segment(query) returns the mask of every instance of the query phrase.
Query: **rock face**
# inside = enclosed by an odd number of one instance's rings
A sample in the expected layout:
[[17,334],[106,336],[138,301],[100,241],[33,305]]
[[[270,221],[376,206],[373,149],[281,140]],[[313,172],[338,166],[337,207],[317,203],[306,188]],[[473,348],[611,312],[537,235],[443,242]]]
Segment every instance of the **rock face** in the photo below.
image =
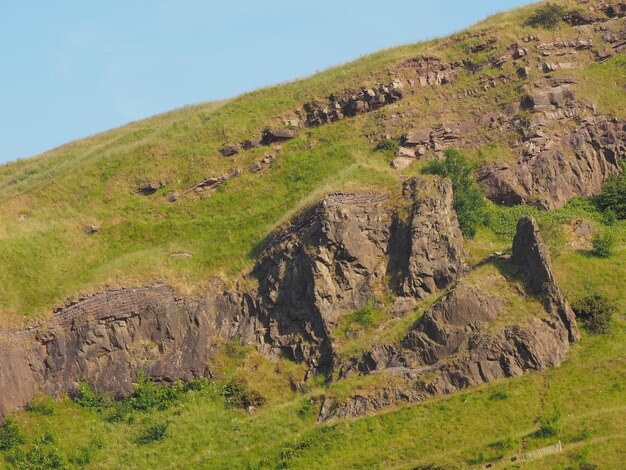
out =
[[243,297],[227,294],[194,299],[180,297],[170,288],[164,285],[154,285],[142,288],[114,290],[88,297],[59,310],[50,321],[35,328],[12,332],[0,332],[0,382],[2,389],[0,396],[0,416],[9,410],[26,404],[35,393],[42,392],[53,395],[75,389],[78,380],[85,379],[97,390],[117,396],[128,394],[132,389],[137,372],[141,370],[152,380],[168,384],[178,379],[188,380],[211,374],[207,366],[215,335],[227,338],[239,333],[252,339],[253,323],[238,323],[242,312],[248,311]]
[[356,91],[352,90],[348,90],[340,94],[329,96],[325,102],[315,101],[304,104],[304,119],[305,125],[311,127],[329,123],[370,111],[395,102],[402,98],[402,85],[398,82],[392,82],[387,84],[380,84],[370,88],[362,88]]
[[[280,356],[307,363],[312,371],[329,371],[333,365],[333,353],[330,335],[340,317],[361,307],[377,295],[390,289],[419,298],[455,280],[464,269],[462,239],[452,204],[450,181],[415,177],[404,186],[404,197],[412,207],[409,219],[403,222],[384,195],[364,194],[331,194],[298,217],[284,229],[272,234],[261,251],[252,275],[259,280],[259,288],[253,291],[236,290],[196,297],[178,295],[166,285],[114,290],[88,297],[58,310],[50,321],[37,327],[18,331],[0,331],[0,415],[25,404],[37,392],[52,394],[72,391],[82,378],[99,390],[118,396],[130,393],[137,372],[141,370],[154,381],[167,383],[179,379],[187,380],[211,374],[207,364],[217,338],[237,337],[271,357]],[[388,275],[402,280],[402,286],[388,286],[385,280]]]
[[384,279],[387,274],[402,281],[400,286],[393,286],[399,294],[422,298],[454,281],[465,269],[462,237],[452,203],[452,190],[449,180],[414,178],[404,184],[404,197],[412,203],[408,221],[402,221],[388,208],[385,196],[344,194],[333,194],[305,213],[284,230],[275,234],[262,251],[253,274],[259,281],[259,308],[268,324],[270,349],[299,361],[305,361],[316,370],[329,370],[332,360],[332,347],[330,335],[340,316],[362,307],[378,293],[384,290]]
[[383,386],[367,395],[358,394],[341,403],[327,397],[322,405],[319,419],[342,418],[359,415],[399,401],[418,401],[435,394],[442,394],[488,382],[499,378],[517,376],[531,370],[544,370],[558,365],[564,361],[570,343],[579,339],[574,315],[554,279],[549,255],[534,220],[525,217],[519,221],[513,244],[513,254],[510,260],[502,261],[514,265],[526,281],[527,294],[541,298],[546,310],[544,317],[532,317],[498,327],[496,322],[503,313],[507,301],[496,292],[487,292],[463,279],[454,285],[439,301],[426,311],[421,320],[399,343],[378,345],[358,359],[345,364],[341,370],[343,377],[358,374],[386,374],[393,386]]
[[573,197],[597,195],[606,179],[621,172],[620,164],[626,151],[626,123],[605,121],[595,124],[584,124],[574,131],[562,137],[558,145],[545,148],[536,153],[523,156],[514,164],[490,164],[479,168],[479,182],[484,187],[488,198],[499,204],[512,205],[525,203],[548,209],[560,207]]
[[420,299],[424,298],[449,284],[460,276],[466,268],[464,260],[463,239],[456,214],[453,208],[453,194],[451,184],[446,180],[437,179],[425,186],[423,179],[412,178],[403,185],[403,194],[406,199],[415,201],[412,206],[406,228],[408,252],[398,260],[407,262],[400,270],[405,273],[401,290],[402,294]]

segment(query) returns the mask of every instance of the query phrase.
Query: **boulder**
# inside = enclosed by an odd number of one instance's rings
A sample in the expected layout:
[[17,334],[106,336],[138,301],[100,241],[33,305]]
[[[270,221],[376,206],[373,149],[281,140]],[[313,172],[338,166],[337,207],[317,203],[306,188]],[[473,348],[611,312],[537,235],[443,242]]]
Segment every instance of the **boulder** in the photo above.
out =
[[237,145],[228,145],[220,149],[220,154],[224,157],[229,157],[238,154],[241,150],[241,148]]
[[270,145],[270,144],[282,142],[293,139],[295,136],[295,132],[289,129],[277,129],[279,130],[266,129],[263,133],[260,143],[263,145]]
[[394,158],[390,164],[391,167],[398,170],[403,170],[411,166],[415,159],[413,157],[399,156]]

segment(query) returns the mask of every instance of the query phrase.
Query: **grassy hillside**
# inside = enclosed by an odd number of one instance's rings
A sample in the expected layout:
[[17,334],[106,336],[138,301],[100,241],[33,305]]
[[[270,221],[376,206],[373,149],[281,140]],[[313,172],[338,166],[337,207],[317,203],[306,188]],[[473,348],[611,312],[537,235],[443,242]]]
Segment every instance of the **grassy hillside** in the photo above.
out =
[[[162,279],[186,292],[204,290],[215,279],[231,280],[251,263],[254,247],[280,222],[327,191],[350,188],[384,189],[398,186],[398,181],[418,168],[397,172],[388,168],[389,157],[371,149],[375,145],[362,136],[371,128],[397,136],[408,129],[398,128],[388,116],[414,109],[418,115],[400,126],[426,125],[463,115],[481,115],[487,107],[512,101],[523,92],[514,86],[489,89],[478,99],[458,101],[453,96],[472,85],[473,76],[464,74],[442,93],[426,87],[391,107],[328,126],[304,131],[278,151],[281,157],[263,173],[248,174],[227,183],[206,201],[186,195],[173,204],[166,201],[166,195],[181,191],[209,176],[218,176],[234,168],[243,169],[269,151],[262,147],[227,159],[217,153],[222,146],[258,136],[265,126],[281,127],[303,103],[344,89],[388,80],[391,66],[418,53],[434,54],[450,60],[461,59],[469,46],[481,40],[483,32],[496,36],[500,44],[509,44],[534,29],[522,25],[533,6],[498,15],[452,38],[386,50],[303,80],[253,92],[229,101],[183,108],[57,148],[38,157],[0,166],[0,324],[16,326],[50,315],[52,308],[69,298],[109,286],[134,285]],[[581,81],[580,94],[615,116],[626,116],[623,59],[593,66],[576,72],[587,80]],[[475,159],[511,159],[510,150],[494,142],[473,151]],[[147,180],[163,180],[167,186],[148,198],[137,194],[136,189]],[[541,38],[546,41],[567,31],[567,25],[553,31],[541,30]],[[102,231],[91,237],[82,232],[83,226],[98,225]],[[189,252],[193,258],[171,258],[170,253]]]
[[[294,139],[278,147],[253,149],[226,159],[219,154],[220,147],[258,136],[266,126],[281,127],[303,103],[344,89],[391,80],[394,64],[418,54],[433,54],[450,61],[464,59],[467,49],[488,35],[505,47],[527,34],[539,34],[543,42],[575,35],[564,23],[552,31],[523,25],[536,4],[497,15],[453,37],[383,51],[299,81],[249,93],[231,100],[188,107],[141,121],[54,149],[40,156],[0,166],[0,326],[20,326],[51,315],[53,307],[71,298],[111,286],[138,285],[163,280],[186,294],[233,282],[253,264],[256,248],[273,229],[329,191],[366,190],[397,194],[405,177],[421,172],[419,163],[402,172],[388,167],[393,153],[373,149],[386,133],[396,138],[405,131],[467,116],[480,116],[498,105],[518,100],[525,92],[519,82],[482,91],[475,99],[458,100],[459,93],[478,86],[476,76],[465,73],[443,90],[426,88],[378,111],[316,128],[301,130]],[[609,335],[584,334],[563,366],[363,418],[317,425],[314,412],[323,395],[344,396],[391,379],[382,374],[327,384],[317,376],[304,381],[303,367],[286,361],[272,362],[237,344],[225,344],[211,364],[217,379],[196,384],[165,403],[158,391],[148,391],[144,411],[134,401],[102,404],[97,396],[79,403],[67,398],[55,403],[41,396],[30,410],[14,414],[26,442],[0,452],[0,465],[28,468],[389,468],[477,468],[503,457],[498,468],[582,468],[586,462],[613,469],[623,468],[626,411],[626,221],[611,221],[587,199],[575,199],[560,209],[543,212],[527,205],[508,208],[491,205],[475,239],[465,243],[474,265],[494,251],[509,251],[516,221],[523,215],[535,215],[549,244],[559,284],[571,302],[593,291],[604,294],[619,307]],[[348,358],[377,343],[401,338],[437,296],[420,303],[413,313],[399,319],[391,319],[384,299],[363,323],[358,312],[343,317],[334,335],[339,356]],[[554,73],[577,77],[576,96],[608,116],[626,119],[626,61],[619,55],[607,62]],[[611,233],[616,240],[615,255],[605,259],[593,255],[590,249],[573,248],[572,222],[579,219],[590,221],[600,233]],[[277,160],[258,174],[246,171],[203,199],[184,190],[205,178],[248,166],[270,151],[278,154]],[[472,162],[512,160],[520,153],[491,137],[464,151]],[[233,384],[242,384],[267,402],[250,413],[233,405]],[[490,265],[473,271],[469,281],[501,290],[512,289]],[[510,462],[509,457],[562,441],[564,452],[522,462]],[[541,314],[538,303],[513,301],[505,308],[508,317]],[[149,197],[136,193],[141,183],[163,180],[166,186]],[[102,230],[90,236],[82,232],[86,225],[98,225]],[[393,120],[393,114],[413,112],[411,119]],[[181,196],[174,204],[166,199],[173,192]],[[515,75],[515,66],[506,63],[504,71]],[[473,60],[486,62],[490,57],[478,55]],[[572,1],[558,1],[569,7],[578,6]],[[503,73],[487,69],[485,75]]]

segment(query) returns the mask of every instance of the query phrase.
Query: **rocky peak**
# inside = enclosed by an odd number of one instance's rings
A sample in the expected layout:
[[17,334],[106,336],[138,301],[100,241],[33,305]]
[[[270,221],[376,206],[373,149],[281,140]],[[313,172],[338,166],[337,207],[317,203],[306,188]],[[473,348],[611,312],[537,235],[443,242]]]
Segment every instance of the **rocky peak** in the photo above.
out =
[[550,313],[557,314],[568,330],[570,342],[578,340],[580,336],[575,319],[575,315],[569,304],[565,299],[557,283],[553,273],[550,255],[547,247],[540,234],[536,221],[531,217],[524,217],[518,221],[516,233],[513,242],[511,261],[519,266],[524,273],[529,292],[535,295],[540,295],[546,308]]

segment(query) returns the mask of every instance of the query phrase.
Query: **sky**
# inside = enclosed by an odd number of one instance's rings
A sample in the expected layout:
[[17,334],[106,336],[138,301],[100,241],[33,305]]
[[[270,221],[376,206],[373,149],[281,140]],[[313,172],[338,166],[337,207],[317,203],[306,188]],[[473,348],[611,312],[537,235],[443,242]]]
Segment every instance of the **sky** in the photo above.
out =
[[186,105],[232,97],[257,88],[303,77],[381,49],[443,36],[462,29],[494,13],[525,4],[527,0],[205,0],[0,0],[0,163],[32,156],[67,142]]

